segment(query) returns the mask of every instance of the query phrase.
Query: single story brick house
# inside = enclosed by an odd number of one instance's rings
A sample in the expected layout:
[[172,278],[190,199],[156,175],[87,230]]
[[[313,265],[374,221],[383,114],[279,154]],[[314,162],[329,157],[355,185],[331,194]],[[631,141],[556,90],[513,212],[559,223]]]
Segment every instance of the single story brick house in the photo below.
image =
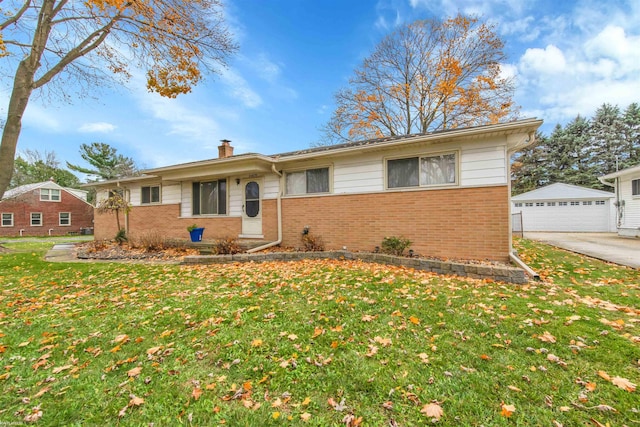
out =
[[[119,189],[133,207],[124,222],[131,235],[159,229],[166,237],[188,238],[186,228],[193,223],[205,228],[204,240],[231,237],[242,239],[258,239],[289,247],[300,247],[304,229],[324,240],[326,249],[346,249],[356,251],[373,251],[386,236],[402,236],[410,239],[415,254],[441,258],[508,260],[511,250],[510,195],[510,154],[534,142],[535,130],[543,123],[539,119],[525,119],[506,123],[456,129],[416,135],[397,136],[271,155],[250,153],[235,155],[229,142],[223,139],[218,158],[151,169],[141,176],[91,184],[97,188],[98,200],[104,199],[112,189]],[[95,213],[95,238],[113,238],[117,230],[113,215]]]
[[51,181],[37,183],[28,184],[6,191],[0,203],[0,236],[10,237],[79,234],[85,230],[93,229],[94,208],[87,200],[87,191],[63,187]]
[[600,177],[599,180],[604,184],[613,187],[615,192],[615,204],[617,211],[617,231],[620,236],[633,237],[640,237],[640,165],[628,168]]

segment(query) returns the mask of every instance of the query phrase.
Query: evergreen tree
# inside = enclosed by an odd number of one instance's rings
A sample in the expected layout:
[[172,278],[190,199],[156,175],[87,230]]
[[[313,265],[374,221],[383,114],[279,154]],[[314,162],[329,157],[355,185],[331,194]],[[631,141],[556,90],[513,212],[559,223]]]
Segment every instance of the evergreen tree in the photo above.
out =
[[537,131],[536,136],[536,142],[532,145],[522,150],[515,155],[511,165],[512,185],[512,192],[514,195],[533,190],[546,185],[549,183],[549,173],[548,169],[545,165],[547,162],[547,152],[548,138]]
[[631,103],[624,112],[623,119],[623,133],[622,137],[623,145],[623,150],[625,154],[623,161],[620,167],[620,169],[634,166],[640,164],[640,104],[636,103]]
[[591,156],[593,163],[593,170],[596,177],[608,174],[614,172],[619,169],[620,164],[626,164],[628,159],[626,157],[628,154],[624,152],[623,147],[623,121],[622,121],[619,108],[606,103],[597,109],[591,123],[590,131],[591,139]]
[[71,164],[68,161],[66,166],[73,170],[90,175],[96,179],[101,180],[109,180],[131,176],[139,175],[139,171],[133,159],[118,153],[116,149],[105,143],[94,142],[89,145],[83,143],[80,148],[81,156],[85,161],[91,165],[89,168],[77,165]]

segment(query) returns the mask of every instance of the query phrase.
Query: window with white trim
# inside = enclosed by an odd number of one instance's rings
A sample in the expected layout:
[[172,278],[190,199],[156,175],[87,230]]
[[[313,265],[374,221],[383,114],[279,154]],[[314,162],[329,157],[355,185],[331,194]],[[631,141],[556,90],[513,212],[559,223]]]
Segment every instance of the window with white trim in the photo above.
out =
[[583,200],[582,205],[586,206],[590,206],[592,205],[592,201],[584,201]]
[[2,213],[2,215],[1,220],[2,218],[1,225],[3,227],[13,227],[14,223],[14,218],[13,213]]
[[556,202],[547,202],[547,206],[556,206]]
[[387,188],[400,188],[426,186],[430,186],[453,185],[457,184],[457,157],[456,153],[447,153],[443,154],[397,159],[391,159],[387,160]]
[[520,202],[516,202],[515,205],[515,207],[521,207],[524,205]]
[[141,204],[149,204],[160,203],[160,186],[158,185],[156,186],[145,186],[141,187]]
[[543,202],[536,202],[536,207],[541,207],[545,205],[545,203]]
[[41,189],[40,190],[40,200],[43,201],[60,201],[61,199],[60,190],[58,189],[53,189],[43,188]]
[[42,217],[42,213],[38,212],[32,212],[30,215],[30,225],[33,226],[42,226],[43,224]]
[[194,182],[192,189],[192,211],[193,215],[226,215],[227,211],[227,179],[201,182]]
[[640,179],[635,179],[631,181],[632,187],[632,196],[640,196]]
[[315,194],[320,193],[330,193],[329,168],[325,167],[323,168],[309,169],[301,171],[287,172],[285,178],[286,184],[286,194],[289,195]]
[[580,204],[580,202],[578,201],[571,201],[570,204],[572,206],[579,206]]
[[595,205],[605,205],[605,201],[603,200],[597,200],[599,201],[595,201]]
[[525,207],[533,207],[533,203],[531,202],[527,202],[526,204],[525,202]]
[[71,213],[69,212],[60,212],[59,215],[59,225],[62,226],[70,226],[71,224]]
[[566,206],[569,204],[565,201],[561,201],[557,203],[559,204],[557,205],[562,206]]

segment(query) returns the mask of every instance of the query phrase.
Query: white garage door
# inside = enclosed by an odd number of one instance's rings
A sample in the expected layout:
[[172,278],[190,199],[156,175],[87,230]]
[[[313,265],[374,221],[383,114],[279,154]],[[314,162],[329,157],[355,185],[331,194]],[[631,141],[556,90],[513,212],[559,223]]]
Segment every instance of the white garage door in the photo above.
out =
[[523,227],[525,231],[590,232],[609,232],[609,201],[582,201],[545,202],[522,203],[522,207],[514,207],[513,212],[522,212]]

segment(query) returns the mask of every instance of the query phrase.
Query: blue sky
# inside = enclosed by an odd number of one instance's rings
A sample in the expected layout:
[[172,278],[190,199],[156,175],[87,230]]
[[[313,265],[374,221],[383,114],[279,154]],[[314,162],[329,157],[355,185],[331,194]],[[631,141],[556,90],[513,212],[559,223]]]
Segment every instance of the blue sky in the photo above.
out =
[[353,71],[383,37],[399,25],[419,19],[453,16],[458,12],[478,14],[497,25],[497,32],[505,39],[508,58],[503,70],[516,76],[517,90],[514,101],[521,106],[521,117],[537,117],[545,120],[543,131],[548,134],[556,123],[564,124],[579,114],[589,116],[604,102],[625,106],[640,99],[640,2],[636,0],[597,1],[471,0],[226,0],[225,16],[240,49],[223,74],[210,76],[190,94],[171,101],[147,92],[142,79],[135,75],[126,88],[97,91],[92,98],[77,100],[70,104],[57,100],[34,99],[26,111],[18,150],[54,151],[62,162],[82,163],[79,153],[80,143],[106,142],[147,168],[217,157],[217,146],[222,138],[231,140],[236,153],[255,152],[270,154],[306,148],[320,137],[319,127],[328,120],[334,107],[333,94],[347,83]]

